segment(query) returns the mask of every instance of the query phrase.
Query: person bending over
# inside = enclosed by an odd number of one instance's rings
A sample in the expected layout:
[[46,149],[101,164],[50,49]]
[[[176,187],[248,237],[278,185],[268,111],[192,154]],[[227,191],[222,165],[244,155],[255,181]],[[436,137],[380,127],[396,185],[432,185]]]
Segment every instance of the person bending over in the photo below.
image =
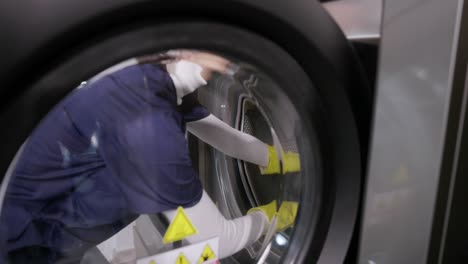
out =
[[[204,190],[192,166],[185,134],[186,129],[202,140],[228,155],[259,165],[264,174],[280,172],[275,149],[254,137],[233,128],[212,115],[196,99],[194,91],[208,82],[214,71],[223,73],[229,70],[229,61],[209,53],[193,52],[166,64],[146,62],[145,57],[128,61],[119,70],[101,75],[75,91],[57,105],[38,126],[24,145],[24,149],[13,172],[12,180],[7,190],[3,208],[2,223],[7,252],[10,263],[79,263],[85,252],[115,234],[142,214],[162,213],[170,220],[176,213],[176,209],[181,205],[199,233],[186,238],[190,244],[217,236],[219,240],[219,258],[227,257],[256,241],[266,230],[276,209],[269,205],[252,209],[247,215],[231,220],[226,220]],[[296,153],[284,153],[284,168],[294,171],[299,170],[299,159]]]

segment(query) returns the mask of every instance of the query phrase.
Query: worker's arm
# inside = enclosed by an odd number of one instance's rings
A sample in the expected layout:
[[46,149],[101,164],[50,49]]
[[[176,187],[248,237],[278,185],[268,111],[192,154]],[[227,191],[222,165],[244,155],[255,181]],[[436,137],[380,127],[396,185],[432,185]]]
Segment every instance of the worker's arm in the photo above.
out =
[[[258,139],[248,134],[235,129],[230,126],[213,115],[210,114],[208,117],[195,121],[186,123],[188,131],[196,136],[200,139],[229,156],[259,165],[262,174],[272,174],[279,173],[281,168],[277,151],[274,146],[269,146]],[[283,173],[292,172],[296,172],[300,170],[300,165],[299,154],[292,152],[282,152],[282,162]]]
[[263,167],[268,166],[269,158],[268,146],[258,139],[248,134],[242,132],[233,128],[213,115],[211,113],[209,116],[200,120],[187,123],[187,130],[203,141],[229,156],[256,164]]
[[[221,259],[229,256],[250,245],[254,242],[267,230],[269,223],[267,215],[262,210],[254,210],[245,216],[229,220],[224,217],[219,211],[214,203],[204,190],[201,200],[193,206],[189,208],[184,208],[185,213],[197,230],[197,234],[186,238],[190,244],[207,240],[214,237],[219,237],[219,258]],[[171,210],[162,212],[169,221],[175,217],[177,210]]]

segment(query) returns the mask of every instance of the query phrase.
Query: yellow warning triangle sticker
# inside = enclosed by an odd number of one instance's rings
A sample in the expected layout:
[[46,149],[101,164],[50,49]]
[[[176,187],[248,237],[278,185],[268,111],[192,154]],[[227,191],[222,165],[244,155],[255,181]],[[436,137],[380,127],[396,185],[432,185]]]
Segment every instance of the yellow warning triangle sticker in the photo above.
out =
[[180,253],[180,254],[177,259],[175,263],[178,264],[190,264],[186,257],[185,257],[183,253]]
[[200,257],[197,263],[200,264],[206,262],[206,261],[216,259],[216,256],[213,251],[208,244],[207,244],[204,249],[201,256]]
[[169,226],[163,238],[163,242],[166,244],[181,240],[198,232],[187,216],[183,210],[183,208],[179,206],[176,215]]

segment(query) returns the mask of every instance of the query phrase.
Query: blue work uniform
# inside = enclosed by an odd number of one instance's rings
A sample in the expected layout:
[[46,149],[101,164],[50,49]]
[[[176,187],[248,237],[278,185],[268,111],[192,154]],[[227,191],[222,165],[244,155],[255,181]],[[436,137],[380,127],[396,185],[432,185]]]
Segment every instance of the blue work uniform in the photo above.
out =
[[10,251],[32,246],[47,248],[53,254],[48,257],[48,261],[71,252],[83,252],[91,245],[98,244],[116,233],[141,214],[157,213],[183,206],[192,206],[198,202],[202,194],[202,186],[192,166],[185,135],[185,123],[207,117],[210,113],[197,102],[193,94],[183,98],[183,103],[178,106],[174,84],[165,69],[161,65],[146,64],[128,67],[76,90],[52,110],[31,135],[18,162],[6,195],[2,217],[2,224],[6,229],[7,236],[6,249]]

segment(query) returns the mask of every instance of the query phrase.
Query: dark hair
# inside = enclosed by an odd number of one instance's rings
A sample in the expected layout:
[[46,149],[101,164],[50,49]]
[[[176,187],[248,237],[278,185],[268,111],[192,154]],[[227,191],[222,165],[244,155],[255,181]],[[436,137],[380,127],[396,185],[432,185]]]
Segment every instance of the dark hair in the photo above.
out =
[[165,53],[159,53],[147,55],[136,57],[138,64],[145,64],[149,63],[156,64],[166,64],[171,62],[177,59],[177,57],[167,54],[169,53],[163,52]]

